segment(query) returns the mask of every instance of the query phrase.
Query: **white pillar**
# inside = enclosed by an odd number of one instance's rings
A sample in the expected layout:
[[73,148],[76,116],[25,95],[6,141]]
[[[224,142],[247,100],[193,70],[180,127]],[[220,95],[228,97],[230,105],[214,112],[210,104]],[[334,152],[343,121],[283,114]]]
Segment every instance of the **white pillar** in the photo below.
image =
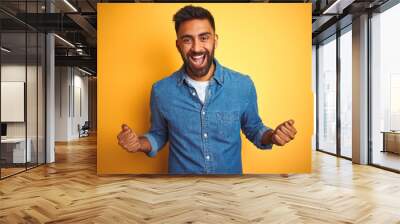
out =
[[[55,146],[54,142],[55,126],[55,42],[53,33],[46,34],[46,163],[51,163],[55,162]],[[46,1],[46,12],[54,12],[54,5],[50,1]]]
[[352,162],[359,164],[368,164],[368,17],[367,13],[353,19],[352,28],[352,60],[353,64],[352,68],[353,72],[352,87],[352,93],[353,97],[352,102]]
[[46,85],[47,89],[46,94],[46,101],[47,105],[46,112],[46,146],[47,144],[46,153],[46,163],[51,163],[55,161],[55,147],[54,143],[55,123],[55,74],[54,70],[55,66],[55,55],[54,50],[55,46],[54,41],[54,35],[50,33],[46,37],[46,58],[47,62],[46,73],[47,74],[46,79]]

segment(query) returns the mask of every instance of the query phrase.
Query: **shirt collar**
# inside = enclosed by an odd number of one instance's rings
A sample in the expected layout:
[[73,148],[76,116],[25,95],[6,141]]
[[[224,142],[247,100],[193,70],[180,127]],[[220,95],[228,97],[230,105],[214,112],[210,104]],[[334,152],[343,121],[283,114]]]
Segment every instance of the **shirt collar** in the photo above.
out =
[[[222,67],[217,60],[217,59],[214,58],[215,69],[214,74],[211,79],[215,79],[218,84],[223,85],[224,79],[223,73],[223,69]],[[187,75],[184,65],[183,64],[179,70],[178,69],[177,79],[178,85],[180,85],[184,82],[185,78],[186,74]]]

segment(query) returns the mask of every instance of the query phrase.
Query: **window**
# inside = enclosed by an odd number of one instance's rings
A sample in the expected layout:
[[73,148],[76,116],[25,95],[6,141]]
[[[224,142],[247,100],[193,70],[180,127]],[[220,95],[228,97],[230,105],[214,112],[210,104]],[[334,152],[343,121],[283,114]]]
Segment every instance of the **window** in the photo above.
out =
[[318,149],[324,151],[336,154],[336,36],[333,36],[323,43],[319,45],[318,50],[318,84],[317,82],[318,88]]
[[340,154],[345,157],[352,158],[352,37],[351,26],[344,29],[340,37],[340,123]]
[[373,164],[397,170],[400,170],[400,82],[400,65],[399,61],[400,55],[400,33],[398,28],[398,24],[400,20],[400,4],[399,4],[379,14],[374,14],[371,20],[371,95],[370,103],[371,105],[371,133],[372,147],[371,158]]

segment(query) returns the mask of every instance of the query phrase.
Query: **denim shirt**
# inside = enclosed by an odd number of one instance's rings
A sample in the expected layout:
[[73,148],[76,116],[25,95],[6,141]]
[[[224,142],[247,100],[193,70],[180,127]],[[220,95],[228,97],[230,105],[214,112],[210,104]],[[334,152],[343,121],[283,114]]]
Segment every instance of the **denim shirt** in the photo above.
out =
[[260,149],[272,149],[272,144],[262,145],[262,137],[264,132],[271,129],[263,124],[258,114],[257,97],[255,87],[250,77],[227,68],[221,65],[214,58],[215,72],[208,85],[204,104],[200,101],[194,88],[185,79],[186,72],[183,66],[171,75],[155,83],[152,87],[150,103],[151,109],[151,127],[148,133],[144,134],[150,142],[152,150],[146,154],[153,158],[168,140],[170,145],[168,164],[170,174],[242,174],[241,142],[240,129],[244,133],[247,139]]

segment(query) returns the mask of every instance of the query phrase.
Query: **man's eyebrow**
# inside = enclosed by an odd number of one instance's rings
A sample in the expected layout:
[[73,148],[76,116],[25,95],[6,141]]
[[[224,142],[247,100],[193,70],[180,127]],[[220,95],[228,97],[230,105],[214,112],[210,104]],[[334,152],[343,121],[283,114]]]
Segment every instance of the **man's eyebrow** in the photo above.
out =
[[[185,38],[189,37],[187,38],[193,38],[193,36],[188,34],[180,36],[180,39]],[[197,36],[211,35],[211,32],[202,32],[204,33],[201,33]]]
[[183,35],[179,37],[181,39],[186,38],[189,37],[187,38],[192,38],[193,36],[186,34],[187,35]]
[[199,36],[210,35],[212,34],[209,32],[205,32],[200,34],[199,35]]

